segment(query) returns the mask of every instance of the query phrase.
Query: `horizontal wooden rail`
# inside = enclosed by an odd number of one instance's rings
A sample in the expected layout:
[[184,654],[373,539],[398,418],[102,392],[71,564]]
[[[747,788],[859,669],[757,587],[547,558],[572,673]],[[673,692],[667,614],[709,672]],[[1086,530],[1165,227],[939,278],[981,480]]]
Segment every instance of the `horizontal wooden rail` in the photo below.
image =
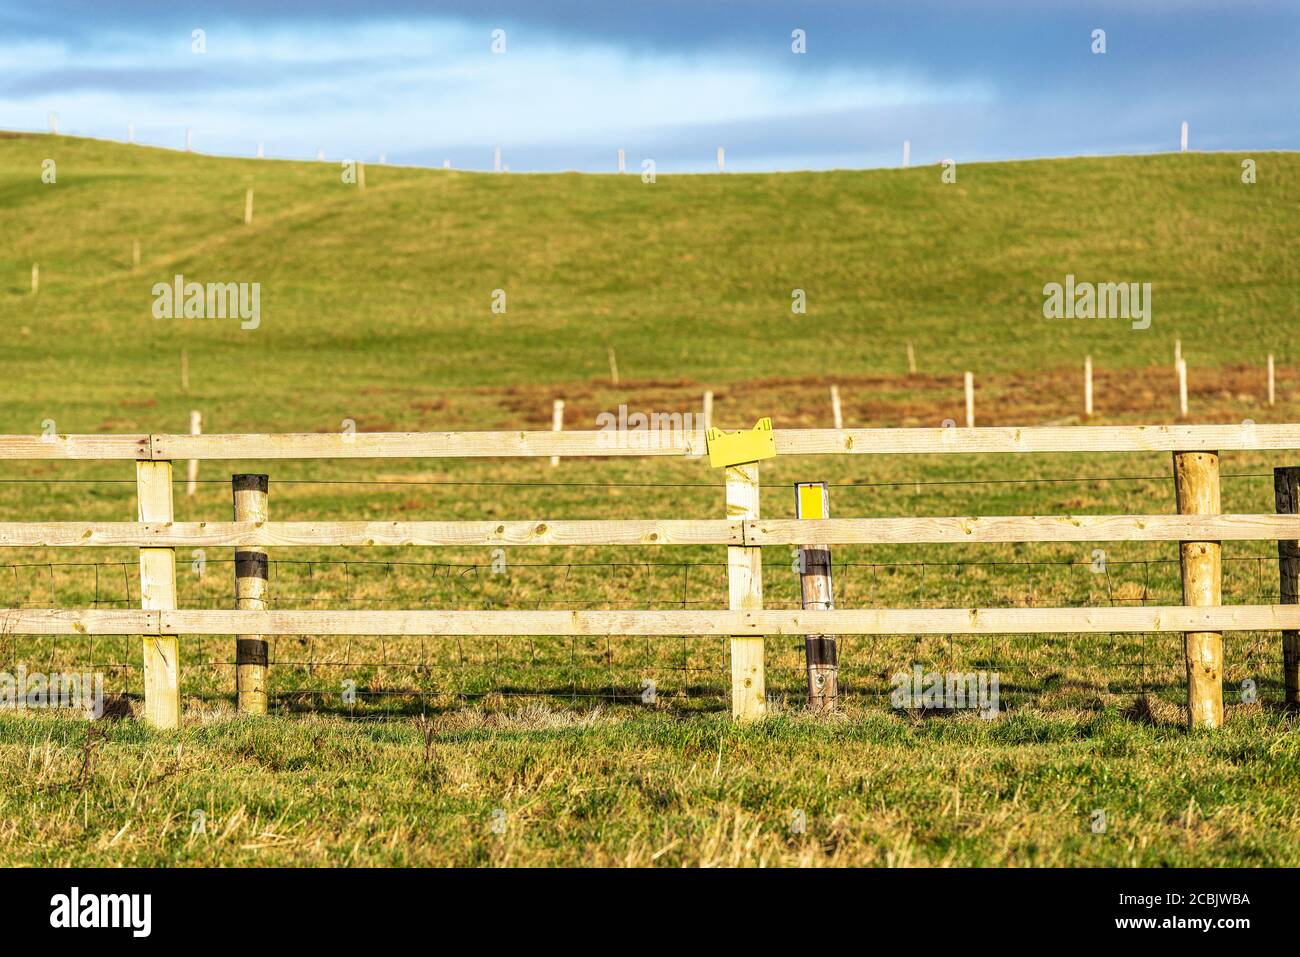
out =
[[[61,435],[50,436],[0,435],[0,459],[168,460],[175,459],[255,460],[260,459],[608,456],[702,456],[706,450],[703,431],[662,429],[655,431],[516,431],[405,433],[360,433]],[[900,454],[1300,450],[1300,424],[1248,425],[1227,425],[826,429],[781,429],[774,432],[778,454]]]
[[590,545],[742,545],[742,523],[734,520],[563,520],[544,521],[366,522],[362,521],[272,522],[186,522],[164,523],[118,522],[56,522],[0,523],[0,547],[138,546],[142,547],[409,546],[540,545],[565,546]]
[[1237,541],[1259,540],[1272,541],[1300,538],[1300,515],[1250,514],[1213,515],[1138,515],[940,517],[839,519],[821,520],[760,520],[743,523],[746,545],[802,544],[814,541],[821,544],[914,544],[1218,540]]
[[0,435],[0,459],[23,460],[63,459],[68,460],[149,460],[151,456],[150,436],[146,435],[92,435],[54,435],[50,436]]
[[1167,606],[1043,608],[682,611],[389,611],[98,610],[26,609],[0,610],[0,634],[187,635],[391,635],[508,636],[589,635],[672,636],[682,635],[735,636],[833,634],[913,635],[1269,631],[1300,628],[1300,605],[1238,605],[1199,607]]
[[508,546],[800,545],[812,540],[825,544],[922,544],[1224,540],[1229,541],[1272,541],[1300,539],[1300,514],[1215,515],[922,517],[814,520],[607,520],[395,522],[54,522],[0,523],[0,547],[162,547],[381,546]]

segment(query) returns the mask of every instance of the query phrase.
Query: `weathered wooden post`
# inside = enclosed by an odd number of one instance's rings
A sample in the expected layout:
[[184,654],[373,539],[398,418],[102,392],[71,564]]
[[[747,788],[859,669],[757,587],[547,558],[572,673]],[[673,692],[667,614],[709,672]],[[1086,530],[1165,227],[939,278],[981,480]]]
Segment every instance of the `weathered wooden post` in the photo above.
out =
[[706,430],[712,427],[713,408],[713,395],[712,391],[705,391],[703,395],[702,404],[702,409],[703,427]]
[[[1223,720],[1222,678],[1223,672],[1223,634],[1216,632],[1190,632],[1185,634],[1185,655],[1188,686],[1188,727],[1218,728]],[[1218,451],[1205,452],[1174,452],[1173,463],[1178,513],[1185,515],[1216,515],[1221,513],[1221,505]],[[1217,606],[1221,604],[1221,542],[1180,542],[1180,561],[1184,605],[1191,607]]]
[[833,426],[837,431],[843,428],[842,410],[839,391],[837,385],[830,385],[830,391]]
[[[762,636],[733,636],[730,641],[732,717],[742,720],[761,718],[766,710],[764,640]],[[729,606],[730,610],[754,610],[762,608],[762,547],[728,546],[728,572]],[[759,518],[760,485],[758,462],[739,465],[725,468],[727,518],[732,521],[755,520]]]
[[[1280,603],[1285,604],[1300,604],[1300,540],[1279,540],[1278,545],[1280,580]],[[1300,711],[1300,631],[1284,630],[1282,634],[1284,697],[1286,708]],[[1300,512],[1300,467],[1283,467],[1274,469],[1276,513],[1293,515]]]
[[[268,643],[262,635],[248,634],[236,636],[236,666],[235,673],[238,713],[263,715],[267,713],[266,675],[268,664]],[[269,584],[269,560],[265,547],[245,546],[235,551],[235,583],[236,605],[238,610],[266,610]],[[237,474],[232,477],[235,522],[264,522],[268,520],[269,476],[264,474]]]
[[1275,363],[1273,354],[1269,353],[1267,357],[1267,400],[1270,407],[1275,405],[1276,390],[1275,389]]
[[975,424],[973,372],[967,371],[964,375],[964,384],[966,411],[966,424],[968,428],[973,428]]
[[[178,637],[171,635],[144,635],[143,642],[144,719],[149,723],[162,729],[177,729],[180,723]],[[141,608],[145,610],[175,610],[176,604],[175,549],[170,547],[141,547],[139,551]],[[137,461],[138,522],[169,523],[173,520],[172,467],[171,461]]]
[[[815,711],[832,711],[838,707],[838,666],[836,637],[831,635],[807,635],[805,639],[809,708]],[[834,608],[830,547],[819,544],[800,545],[800,566],[801,604],[804,609],[829,610]],[[815,520],[830,518],[828,486],[824,483],[796,483],[796,518]]]
[[249,225],[253,222],[254,208],[254,191],[252,187],[248,187],[246,190],[244,216],[244,221],[245,225]]

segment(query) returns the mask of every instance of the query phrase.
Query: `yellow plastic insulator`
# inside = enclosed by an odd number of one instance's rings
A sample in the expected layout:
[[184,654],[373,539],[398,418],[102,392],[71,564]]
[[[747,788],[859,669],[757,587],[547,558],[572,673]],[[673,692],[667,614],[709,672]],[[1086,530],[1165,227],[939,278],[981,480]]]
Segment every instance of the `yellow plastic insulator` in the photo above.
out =
[[829,518],[828,509],[828,491],[826,482],[815,482],[813,483],[796,483],[796,517],[800,519],[821,520]]
[[707,431],[706,436],[710,465],[715,468],[723,468],[775,457],[776,453],[771,417],[760,418],[752,430],[742,430],[734,432],[725,432],[717,428],[711,428]]

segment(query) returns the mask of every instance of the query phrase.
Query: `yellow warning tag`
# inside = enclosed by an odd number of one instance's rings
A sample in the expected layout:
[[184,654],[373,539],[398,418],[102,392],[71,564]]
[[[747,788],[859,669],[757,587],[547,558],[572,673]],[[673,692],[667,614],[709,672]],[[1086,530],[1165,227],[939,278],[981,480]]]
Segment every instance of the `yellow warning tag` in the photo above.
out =
[[735,432],[725,432],[717,428],[711,428],[705,433],[710,465],[716,469],[753,462],[777,456],[776,452],[771,417],[760,418],[752,430],[742,430]]

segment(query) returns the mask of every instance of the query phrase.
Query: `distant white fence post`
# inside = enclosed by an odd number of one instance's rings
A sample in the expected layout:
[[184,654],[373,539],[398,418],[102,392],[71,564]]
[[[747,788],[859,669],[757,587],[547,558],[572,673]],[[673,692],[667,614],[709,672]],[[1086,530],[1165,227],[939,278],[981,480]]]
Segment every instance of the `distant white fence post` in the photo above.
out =
[[[552,430],[560,433],[563,429],[564,407],[564,400],[556,399],[553,404],[553,415]],[[560,460],[560,456],[551,456],[551,463],[552,467],[558,467]]]
[[1180,357],[1177,364],[1180,415],[1184,418],[1188,416],[1188,397],[1187,368],[1186,361]]
[[1084,368],[1084,411],[1085,417],[1090,418],[1093,414],[1093,373],[1091,355],[1085,357]]
[[[195,459],[188,460],[186,492],[187,498],[196,495],[199,465],[199,460]],[[190,435],[202,435],[202,418],[200,410],[192,410],[190,414]]]

